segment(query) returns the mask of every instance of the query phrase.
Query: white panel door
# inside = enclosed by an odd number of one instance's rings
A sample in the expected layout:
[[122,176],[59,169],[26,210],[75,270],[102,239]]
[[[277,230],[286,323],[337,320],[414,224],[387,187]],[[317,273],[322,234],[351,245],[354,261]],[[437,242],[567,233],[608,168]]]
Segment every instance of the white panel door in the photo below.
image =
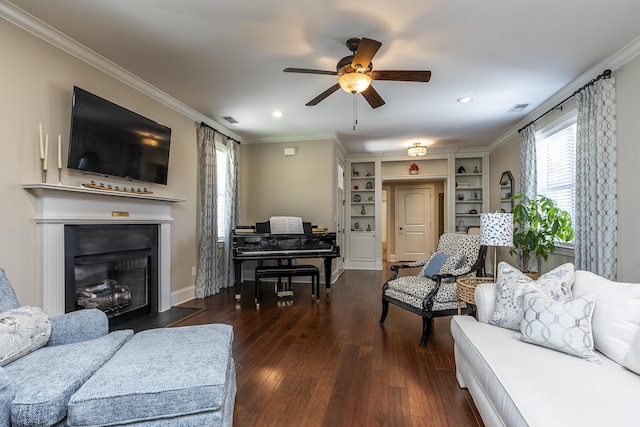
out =
[[397,197],[397,214],[396,218],[397,234],[396,240],[397,244],[396,251],[398,261],[415,261],[428,258],[433,249],[433,225],[432,195],[433,189],[426,187],[399,187]]

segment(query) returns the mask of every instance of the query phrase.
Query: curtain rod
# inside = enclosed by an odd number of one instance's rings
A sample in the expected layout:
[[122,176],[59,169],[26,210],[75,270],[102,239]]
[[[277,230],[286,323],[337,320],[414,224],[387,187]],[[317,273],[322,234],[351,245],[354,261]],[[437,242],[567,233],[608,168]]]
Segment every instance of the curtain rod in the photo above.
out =
[[241,142],[221,132],[209,125],[204,122],[201,122],[200,125],[204,127],[208,128],[221,135],[233,141],[238,144],[241,144]]
[[569,96],[551,108],[550,109],[522,127],[523,128],[518,129],[518,133],[521,133],[522,130],[528,126],[536,122],[548,114],[557,109],[562,109],[562,105],[568,101],[576,95],[588,87],[591,86],[601,79],[609,78],[612,73],[610,69],[606,69],[599,75],[575,91]]

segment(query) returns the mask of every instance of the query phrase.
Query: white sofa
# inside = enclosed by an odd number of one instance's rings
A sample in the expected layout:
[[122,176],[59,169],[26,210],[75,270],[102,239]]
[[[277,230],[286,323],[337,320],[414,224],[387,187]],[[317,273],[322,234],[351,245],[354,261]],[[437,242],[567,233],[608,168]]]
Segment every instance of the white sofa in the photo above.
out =
[[496,299],[496,284],[482,284],[476,289],[475,296],[478,312],[478,320],[470,316],[454,316],[450,324],[455,344],[456,375],[460,386],[468,389],[486,426],[563,426],[640,426],[640,370],[640,285],[610,281],[587,271],[576,271],[572,291],[574,297],[594,293],[596,300],[591,321],[595,351],[602,361],[598,363],[518,340],[517,332],[487,323],[494,311]]

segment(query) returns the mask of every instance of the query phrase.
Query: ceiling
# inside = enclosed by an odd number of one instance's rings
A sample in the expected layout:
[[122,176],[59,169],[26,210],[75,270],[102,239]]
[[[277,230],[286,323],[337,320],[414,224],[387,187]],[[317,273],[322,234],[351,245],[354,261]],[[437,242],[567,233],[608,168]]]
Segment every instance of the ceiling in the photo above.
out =
[[[640,0],[539,0],[535,2],[522,0],[380,0],[349,2],[334,0],[262,0],[254,2],[223,0],[54,0],[12,0],[15,5],[221,125],[248,142],[294,141],[338,137],[350,152],[403,153],[413,141],[425,141],[441,149],[485,147],[531,117],[531,113],[544,102],[597,66],[607,67],[605,61],[640,35]],[[337,82],[336,76],[283,73],[285,67],[320,69],[334,71],[337,61],[350,53],[344,43],[351,37],[368,37],[383,43],[373,60],[373,70],[432,70],[430,83],[374,81],[373,86],[387,103],[374,111],[360,95],[356,99],[358,125],[353,131],[354,108],[353,95],[339,90],[312,108],[304,104]],[[515,104],[529,104],[522,112],[508,112]],[[462,96],[473,96],[473,102],[464,104],[455,101]],[[271,114],[277,109],[285,114],[277,120]],[[231,116],[239,123],[230,125],[224,117]]]

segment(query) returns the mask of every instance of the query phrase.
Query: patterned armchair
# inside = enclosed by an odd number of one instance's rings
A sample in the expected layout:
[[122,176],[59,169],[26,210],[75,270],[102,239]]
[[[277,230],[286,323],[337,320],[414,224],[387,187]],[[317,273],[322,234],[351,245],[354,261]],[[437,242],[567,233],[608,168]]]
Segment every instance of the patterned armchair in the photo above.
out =
[[[393,276],[382,286],[382,314],[379,324],[383,324],[387,316],[390,303],[415,313],[421,315],[423,320],[423,331],[420,346],[424,348],[431,330],[433,317],[445,316],[458,314],[458,305],[456,283],[456,278],[474,276],[481,270],[486,247],[480,245],[480,235],[445,233],[440,238],[436,251],[429,260],[424,260],[402,265],[392,265]],[[400,270],[423,267],[416,276],[404,276],[398,277]],[[464,313],[469,313],[472,309],[461,302]]]

